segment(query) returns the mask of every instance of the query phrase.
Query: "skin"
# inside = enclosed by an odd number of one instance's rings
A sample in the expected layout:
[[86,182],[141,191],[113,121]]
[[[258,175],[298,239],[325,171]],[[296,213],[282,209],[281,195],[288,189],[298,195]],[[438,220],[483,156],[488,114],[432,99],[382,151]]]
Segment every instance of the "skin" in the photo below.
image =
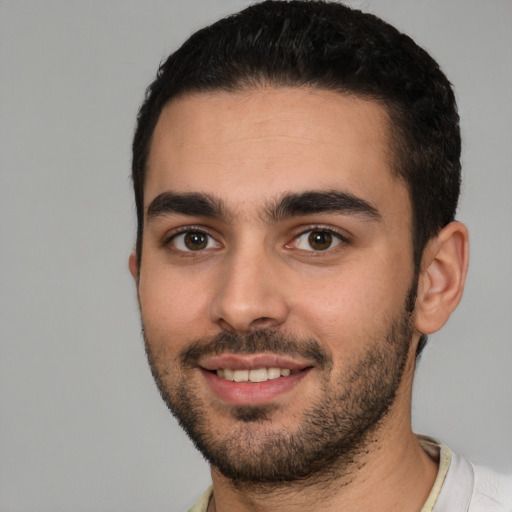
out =
[[[303,412],[315,404],[326,386],[338,384],[362,358],[369,343],[383,338],[392,319],[401,313],[413,279],[411,205],[407,188],[392,172],[388,117],[378,103],[321,90],[269,88],[231,93],[218,92],[180,97],[165,107],[153,135],[144,194],[146,209],[161,193],[206,193],[222,202],[225,218],[169,212],[145,218],[141,263],[132,253],[129,267],[136,281],[144,327],[166,389],[172,395],[180,379],[186,379],[202,407],[212,436],[222,439],[227,433],[250,428],[251,442],[258,443],[267,435],[294,430]],[[216,510],[312,510],[321,501],[323,510],[420,510],[435,480],[436,464],[422,450],[411,429],[410,411],[416,347],[421,332],[428,334],[440,328],[460,301],[467,267],[467,232],[462,224],[452,222],[426,248],[422,264],[415,310],[412,319],[414,328],[404,374],[391,410],[372,437],[369,450],[362,450],[350,468],[318,486],[289,485],[271,494],[237,486],[212,467]],[[227,332],[248,333],[268,329],[303,338],[315,338],[333,358],[329,372],[315,367],[296,385],[272,399],[271,421],[242,424],[232,412],[234,406],[222,399],[209,386],[199,368],[182,368],[178,356],[195,340]],[[322,212],[273,218],[268,215],[269,208],[287,194],[310,191],[338,191],[361,199],[379,214],[374,216],[351,212]],[[306,239],[311,230],[333,231],[335,243],[325,251],[312,250]],[[188,251],[180,231],[184,229],[208,233],[208,247],[199,251]]]

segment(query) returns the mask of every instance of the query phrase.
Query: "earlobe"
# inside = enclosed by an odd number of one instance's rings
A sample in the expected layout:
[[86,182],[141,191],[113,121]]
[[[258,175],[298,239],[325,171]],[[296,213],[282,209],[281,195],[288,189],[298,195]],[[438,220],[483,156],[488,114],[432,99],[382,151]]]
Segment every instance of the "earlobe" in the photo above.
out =
[[452,222],[440,231],[437,237],[430,241],[424,251],[418,289],[415,312],[415,326],[418,331],[424,334],[430,334],[440,329],[446,322],[460,301],[463,293],[469,260],[469,240],[467,228],[461,222]]
[[132,276],[136,282],[138,282],[139,272],[139,263],[138,258],[134,250],[130,255],[129,258],[129,269]]

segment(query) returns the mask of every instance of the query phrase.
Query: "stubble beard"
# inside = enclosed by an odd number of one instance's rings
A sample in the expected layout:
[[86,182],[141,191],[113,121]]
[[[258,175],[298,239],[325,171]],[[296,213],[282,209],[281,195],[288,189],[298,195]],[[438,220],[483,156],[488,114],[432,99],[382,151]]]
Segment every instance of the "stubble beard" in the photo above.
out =
[[[223,333],[213,338],[193,342],[179,356],[181,370],[179,380],[171,386],[166,377],[171,371],[168,362],[160,360],[152,349],[153,345],[146,332],[144,336],[149,365],[163,399],[191,440],[209,463],[237,486],[262,490],[271,490],[276,486],[300,481],[301,486],[331,481],[351,472],[354,465],[361,464],[362,455],[369,450],[377,431],[393,405],[404,373],[413,332],[411,309],[407,307],[390,322],[387,330],[380,339],[366,340],[366,350],[342,375],[332,376],[333,361],[331,356],[316,340],[300,340],[271,331],[262,331],[246,335]],[[229,348],[230,353],[274,352],[278,354],[295,354],[308,358],[315,357],[322,383],[318,393],[319,400],[302,412],[293,431],[273,428],[272,418],[277,409],[275,405],[232,407],[230,414],[237,421],[231,431],[219,433],[208,417],[207,407],[202,402],[186,377],[187,369],[191,369],[198,357],[204,354],[221,353]]]

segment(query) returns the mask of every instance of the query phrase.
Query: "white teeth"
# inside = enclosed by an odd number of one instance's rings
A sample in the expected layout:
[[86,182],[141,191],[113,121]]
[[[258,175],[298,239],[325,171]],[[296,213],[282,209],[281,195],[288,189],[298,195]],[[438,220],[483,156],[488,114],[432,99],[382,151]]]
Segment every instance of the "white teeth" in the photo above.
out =
[[273,368],[262,368],[247,370],[218,369],[216,372],[217,376],[229,381],[240,382],[251,382],[256,383],[276,379],[282,376],[289,376],[291,372],[290,369],[271,367]]
[[[223,376],[226,380],[231,381],[233,381],[233,374],[234,374],[233,370],[227,369],[223,369],[225,370],[218,370],[218,372],[223,372]],[[217,373],[219,377],[222,377],[222,375],[220,375]]]
[[247,382],[249,379],[249,370],[235,370],[233,376],[233,381],[238,382]]
[[269,368],[267,373],[268,377],[269,380],[279,378],[281,375],[281,370],[278,368]]
[[268,373],[266,368],[261,368],[259,369],[254,369],[250,370],[249,375],[249,381],[254,382],[265,382],[267,379],[267,373]]

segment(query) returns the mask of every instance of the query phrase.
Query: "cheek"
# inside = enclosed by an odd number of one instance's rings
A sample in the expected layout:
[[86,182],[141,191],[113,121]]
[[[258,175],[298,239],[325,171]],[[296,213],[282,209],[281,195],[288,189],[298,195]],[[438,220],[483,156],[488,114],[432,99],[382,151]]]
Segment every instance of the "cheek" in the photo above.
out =
[[373,338],[387,328],[391,319],[402,312],[412,276],[407,272],[393,268],[398,266],[385,265],[385,260],[370,262],[351,262],[324,276],[317,275],[314,279],[303,278],[302,293],[297,288],[291,295],[297,297],[291,309],[294,313],[295,321],[305,333],[309,334],[339,350],[366,339]]
[[190,282],[186,277],[180,277],[147,273],[146,275],[142,275],[139,284],[139,295],[142,318],[147,336],[151,344],[166,345],[175,349],[179,349],[187,342],[197,337],[204,335],[204,323],[207,318],[207,299],[204,293],[197,292],[197,283]]

